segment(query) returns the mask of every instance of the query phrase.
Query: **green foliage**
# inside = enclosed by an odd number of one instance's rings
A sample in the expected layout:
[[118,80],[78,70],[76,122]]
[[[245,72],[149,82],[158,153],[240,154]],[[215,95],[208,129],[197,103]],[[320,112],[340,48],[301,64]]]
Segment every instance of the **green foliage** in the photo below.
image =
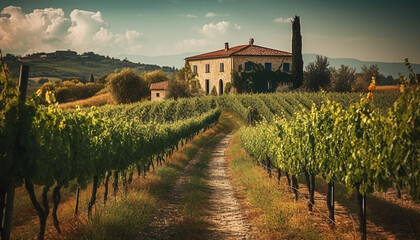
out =
[[183,81],[178,81],[174,79],[171,79],[168,83],[168,87],[166,91],[166,98],[169,99],[174,99],[191,97],[192,96],[190,90],[189,86],[188,86],[187,82]]
[[228,94],[231,92],[232,87],[232,83],[231,82],[227,82],[225,86],[225,93]]
[[344,183],[351,192],[354,188],[362,194],[370,193],[374,190],[386,190],[393,182],[400,188],[407,188],[415,199],[420,199],[420,177],[419,166],[420,153],[419,149],[420,141],[417,137],[420,131],[416,123],[420,122],[420,89],[418,88],[399,97],[387,114],[382,114],[374,108],[372,100],[363,97],[360,101],[352,104],[346,109],[338,103],[327,100],[318,107],[314,104],[309,111],[304,109],[297,112],[293,120],[275,119],[272,123],[262,122],[255,127],[247,127],[242,130],[241,138],[245,149],[260,162],[264,162],[267,158],[275,159],[274,166],[293,174],[297,174],[307,170],[310,174],[321,174],[327,182],[336,181]]
[[372,79],[372,77],[378,77],[379,75],[379,70],[376,64],[374,64],[368,67],[365,65],[363,65],[361,69],[362,71],[358,76],[352,86],[353,91],[360,92],[367,92],[368,89],[367,89]]
[[352,88],[351,88],[355,80],[355,69],[344,65],[340,65],[342,66],[338,69],[336,70],[334,69],[330,69],[331,75],[331,86],[329,90],[331,91],[338,92],[351,92]]
[[156,71],[146,72],[142,73],[141,75],[142,79],[146,82],[149,87],[150,87],[151,84],[154,83],[160,82],[167,81],[170,79],[168,75],[166,74],[161,70],[154,70]]
[[82,83],[77,80],[68,80],[70,81],[56,82],[57,83],[48,82],[42,85],[40,89],[41,96],[45,96],[47,91],[51,91],[55,95],[57,102],[61,103],[74,101],[88,98],[94,96],[98,92],[104,88],[104,84],[94,83]]
[[38,80],[38,84],[42,84],[41,85],[45,83],[49,82],[49,80],[45,78],[42,78]]
[[148,87],[147,88],[147,83],[137,74],[135,70],[128,68],[122,70],[109,75],[106,80],[108,85],[115,100],[119,103],[130,103],[138,101],[142,98],[147,96],[151,93]]
[[292,41],[292,72],[293,86],[295,89],[301,87],[303,83],[304,76],[303,69],[302,45],[302,39],[300,25],[300,18],[299,16],[295,16],[292,22],[292,34],[293,32]]
[[198,79],[197,78],[197,74],[195,73],[191,70],[191,66],[186,62],[184,67],[177,71],[175,75],[175,80],[181,82],[188,87],[191,94],[196,95],[203,95],[203,93]]
[[329,67],[329,62],[327,57],[322,57],[324,56],[317,55],[316,60],[312,62],[307,65],[303,85],[304,88],[314,91],[318,91],[321,89],[327,89],[329,86],[331,79],[331,73],[328,67]]
[[233,73],[232,78],[232,84],[239,93],[248,92],[253,93],[274,92],[277,86],[281,83],[289,83],[291,80],[290,74],[280,71],[280,68],[275,71],[266,71],[262,64],[251,63],[252,71],[248,72],[243,72],[239,73],[237,72]]
[[[172,75],[176,72],[170,67],[161,67],[156,65],[131,62],[99,55],[94,53],[86,53],[71,57],[56,57],[52,56],[47,58],[43,58],[35,59],[29,62],[25,62],[25,64],[30,66],[31,70],[31,77],[54,77],[62,79],[76,77],[84,80],[83,82],[89,81],[91,73],[95,76],[107,75],[113,73],[115,69],[120,70],[124,68],[130,68],[134,69],[139,73],[150,71],[161,70],[166,73]],[[19,76],[19,70],[21,63],[17,57],[12,56],[7,58],[7,62],[13,76]]]
[[215,86],[213,86],[212,91],[211,89],[210,95],[215,96],[219,95],[218,94]]

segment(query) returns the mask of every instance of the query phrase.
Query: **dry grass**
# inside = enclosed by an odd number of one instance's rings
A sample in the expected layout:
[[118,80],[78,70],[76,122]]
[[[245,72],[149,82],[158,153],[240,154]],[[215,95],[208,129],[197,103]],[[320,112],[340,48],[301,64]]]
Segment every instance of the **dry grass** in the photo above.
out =
[[258,233],[258,239],[351,239],[351,237],[345,235],[339,231],[332,231],[327,221],[322,216],[315,214],[308,214],[307,205],[302,201],[295,202],[293,194],[288,191],[283,181],[280,185],[274,179],[270,179],[264,169],[256,166],[255,162],[247,155],[241,144],[239,134],[235,134],[230,143],[229,149],[227,153],[227,159],[234,185],[237,189],[237,195],[246,214],[247,219],[255,226]]
[[105,93],[103,94],[97,95],[87,99],[79,100],[76,101],[59,104],[60,107],[64,109],[71,108],[75,108],[76,106],[85,107],[98,106],[102,106],[108,104],[115,104],[115,101],[112,96],[111,93]]
[[397,85],[385,85],[383,86],[377,86],[375,87],[375,91],[381,92],[398,93],[399,93],[399,86]]

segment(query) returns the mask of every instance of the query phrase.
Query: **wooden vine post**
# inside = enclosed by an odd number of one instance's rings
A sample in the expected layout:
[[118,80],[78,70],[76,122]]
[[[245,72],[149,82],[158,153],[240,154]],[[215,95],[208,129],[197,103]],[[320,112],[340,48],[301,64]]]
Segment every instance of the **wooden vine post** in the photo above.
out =
[[[2,227],[4,231],[3,234],[2,239],[6,240],[10,239],[13,208],[14,203],[15,183],[13,178],[7,187],[7,191],[5,197],[5,204],[4,217],[2,220]],[[19,104],[25,104],[28,84],[29,72],[29,66],[25,65],[21,65],[20,71],[19,84]],[[19,133],[19,127],[18,130]]]

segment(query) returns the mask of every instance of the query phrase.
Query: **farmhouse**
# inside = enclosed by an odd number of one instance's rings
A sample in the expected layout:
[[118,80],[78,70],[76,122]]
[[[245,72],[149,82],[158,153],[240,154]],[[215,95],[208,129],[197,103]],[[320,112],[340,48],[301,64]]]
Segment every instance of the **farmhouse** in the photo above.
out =
[[275,71],[280,69],[280,71],[291,72],[292,54],[288,52],[273,49],[260,46],[254,45],[254,39],[250,38],[249,44],[230,47],[226,41],[224,49],[185,58],[186,63],[188,63],[194,73],[196,73],[201,86],[205,93],[209,94],[211,90],[215,87],[219,95],[223,94],[227,82],[232,82],[232,74],[237,72],[238,74],[251,71],[252,63],[261,64],[264,66],[266,71]]
[[162,100],[164,99],[166,94],[166,90],[168,86],[168,81],[164,81],[162,82],[152,83],[150,87],[151,93],[151,101],[157,101]]

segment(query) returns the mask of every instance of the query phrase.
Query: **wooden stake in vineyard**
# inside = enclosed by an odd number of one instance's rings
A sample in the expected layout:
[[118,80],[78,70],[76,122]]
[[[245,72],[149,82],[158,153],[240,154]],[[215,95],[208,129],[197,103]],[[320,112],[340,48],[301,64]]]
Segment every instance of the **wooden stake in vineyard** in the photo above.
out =
[[[5,193],[4,200],[5,204],[4,209],[4,215],[1,220],[1,224],[2,232],[1,237],[6,240],[10,239],[13,207],[14,203],[15,183],[12,178],[7,187],[7,192]],[[21,65],[20,71],[19,84],[19,104],[25,104],[26,100],[26,96],[28,84],[29,70],[29,66],[25,65]],[[20,133],[20,129],[18,126],[17,130],[18,132],[18,136],[20,136],[19,131]],[[16,147],[20,144],[17,138]],[[3,209],[0,210],[3,212]],[[3,63],[2,66],[3,68]]]

